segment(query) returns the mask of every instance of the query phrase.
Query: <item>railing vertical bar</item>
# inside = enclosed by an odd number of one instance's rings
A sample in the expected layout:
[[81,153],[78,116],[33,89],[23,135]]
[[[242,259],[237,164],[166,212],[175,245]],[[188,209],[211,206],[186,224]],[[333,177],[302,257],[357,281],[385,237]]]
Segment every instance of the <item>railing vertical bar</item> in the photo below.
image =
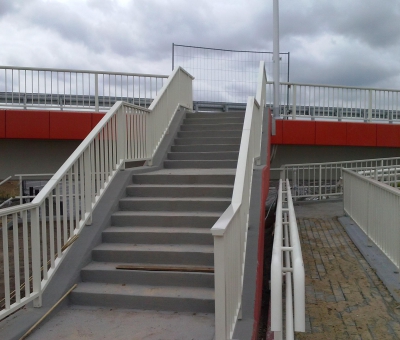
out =
[[16,303],[20,303],[20,271],[19,250],[19,232],[18,213],[14,213],[12,216],[13,241],[14,259],[14,273],[15,301]]
[[54,213],[53,208],[54,210],[53,193],[53,189],[52,191],[49,195],[49,232],[50,254],[50,267],[53,268],[55,267],[55,245],[54,238],[55,240],[54,229]]
[[[72,237],[74,233],[74,204],[73,200],[74,192],[73,180],[74,182],[73,175],[73,167],[72,165],[68,172],[68,198],[69,218],[69,237]],[[67,239],[64,239],[64,245],[67,241]]]
[[61,183],[56,186],[56,193],[55,191],[56,199],[56,222],[57,232],[56,230],[57,238],[57,257],[61,257],[61,250],[62,246],[61,245],[62,232],[61,223],[61,206],[60,191],[60,187]]
[[27,212],[28,211],[24,210],[21,215],[22,215],[22,230],[23,238],[24,266],[24,270],[25,292],[25,297],[29,297],[30,295],[30,278],[29,271],[30,273],[29,254],[29,244],[28,229],[28,225]]
[[48,250],[47,245],[47,233],[46,212],[46,199],[41,206],[40,210],[41,216],[42,232],[41,236],[42,246],[42,259],[43,275],[43,279],[46,280],[48,279],[47,266],[48,258],[47,254]]
[[4,282],[5,304],[5,309],[9,309],[10,307],[10,279],[9,256],[9,249],[8,234],[8,230],[7,215],[2,217],[2,227],[3,249],[3,264]]

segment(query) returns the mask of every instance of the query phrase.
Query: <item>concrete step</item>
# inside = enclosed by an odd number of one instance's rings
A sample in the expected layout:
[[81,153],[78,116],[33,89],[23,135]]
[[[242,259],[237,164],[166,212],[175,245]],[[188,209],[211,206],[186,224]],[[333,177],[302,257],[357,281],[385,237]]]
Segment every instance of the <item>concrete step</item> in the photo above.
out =
[[224,124],[185,124],[181,126],[181,131],[214,131],[233,130],[242,130],[243,128],[243,124],[236,123],[228,123]]
[[158,286],[123,284],[116,284],[94,283],[80,283],[70,295],[71,304],[80,305],[98,306],[110,308],[122,308],[152,310],[160,310],[181,312],[214,313],[214,289],[210,288],[198,287],[164,286]]
[[192,138],[177,138],[174,140],[174,144],[177,145],[199,145],[204,144],[202,145],[209,144],[237,144],[239,148],[241,138],[237,137],[203,137],[205,138],[199,137],[194,137]]
[[239,152],[240,144],[211,144],[197,145],[193,144],[195,145],[175,145],[171,147],[171,151],[174,152],[203,152],[224,151],[235,151]]
[[220,216],[221,216],[222,212],[187,212],[149,211],[138,212],[128,211],[118,211],[112,215],[111,221],[113,226],[154,226],[177,227],[211,228]]
[[209,245],[213,245],[213,238],[209,229],[205,228],[187,228],[183,227],[179,228],[169,227],[171,228],[163,227],[120,227],[110,227],[104,230],[102,234],[102,241],[105,243],[121,243],[144,244],[188,244]]
[[164,160],[164,167],[172,169],[182,169],[186,168],[197,169],[228,168],[233,169],[237,167],[237,160]]
[[241,138],[242,134],[242,130],[211,130],[209,131],[180,131],[177,133],[177,137],[180,138],[184,138],[203,137],[232,137]]
[[[129,263],[101,262],[92,262],[81,270],[81,278],[83,282],[95,282],[102,283],[125,284],[149,285],[158,286],[197,287],[214,288],[214,273],[177,271],[156,271],[134,270],[127,270],[115,269],[121,265],[133,265]],[[188,266],[179,266],[183,269],[188,268],[193,268]],[[142,264],[133,264],[136,265],[144,265]],[[157,265],[161,267],[164,265]]]
[[130,211],[167,211],[171,212],[176,211],[212,211],[223,212],[229,205],[232,199],[228,198],[214,198],[210,197],[204,198],[182,198],[170,197],[172,198],[165,197],[161,198],[145,197],[127,197],[120,199],[119,206],[121,210]]
[[156,185],[150,184],[148,185],[144,184],[133,184],[126,187],[126,195],[133,197],[216,197],[222,197],[231,198],[233,190],[233,185]]
[[171,152],[167,154],[167,158],[170,160],[237,160],[238,158],[239,152],[233,151],[226,151],[224,152]]
[[235,178],[234,174],[172,174],[165,175],[167,174],[138,174],[132,176],[132,184],[149,184],[156,185],[160,184],[173,185],[212,185],[216,184],[221,185],[233,185]]
[[213,266],[214,262],[213,245],[200,245],[186,244],[182,245],[172,244],[134,244],[112,243],[102,243],[94,248],[92,252],[92,257],[94,261],[101,262],[141,263],[156,264],[168,264]]
[[209,118],[191,117],[183,120],[183,125],[190,124],[239,124],[243,124],[244,120],[244,117],[239,117],[235,118],[231,117],[211,117]]
[[186,114],[186,118],[212,118],[216,117],[233,118],[244,118],[245,114],[244,110],[243,112],[202,112],[188,113]]

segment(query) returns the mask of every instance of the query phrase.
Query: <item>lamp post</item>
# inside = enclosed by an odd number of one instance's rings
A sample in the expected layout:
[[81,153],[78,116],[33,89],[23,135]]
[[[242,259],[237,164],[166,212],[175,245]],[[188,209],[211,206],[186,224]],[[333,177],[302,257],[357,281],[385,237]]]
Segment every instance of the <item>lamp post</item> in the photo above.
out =
[[279,0],[273,0],[273,71],[274,91],[273,110],[273,114],[275,118],[279,116],[279,103],[280,95],[279,76],[280,72],[279,59]]

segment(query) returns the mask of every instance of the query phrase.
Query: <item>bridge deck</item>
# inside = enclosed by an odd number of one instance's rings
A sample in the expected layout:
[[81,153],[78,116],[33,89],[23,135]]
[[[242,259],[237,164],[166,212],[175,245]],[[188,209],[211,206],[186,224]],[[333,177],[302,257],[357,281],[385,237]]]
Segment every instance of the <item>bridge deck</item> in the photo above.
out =
[[338,220],[338,216],[343,216],[343,203],[338,201],[333,203],[315,203],[296,206],[296,212],[302,245],[303,258],[306,272],[306,333],[296,333],[296,339],[400,339],[400,312],[399,305],[351,240],[343,227]]

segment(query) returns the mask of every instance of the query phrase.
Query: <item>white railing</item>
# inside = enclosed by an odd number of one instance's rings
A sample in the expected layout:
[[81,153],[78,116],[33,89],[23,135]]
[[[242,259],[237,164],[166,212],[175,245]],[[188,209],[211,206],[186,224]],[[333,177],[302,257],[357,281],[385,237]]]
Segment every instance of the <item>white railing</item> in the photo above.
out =
[[[91,223],[92,212],[119,169],[124,167],[125,161],[136,160],[151,160],[158,147],[160,141],[167,131],[173,116],[179,106],[192,107],[192,97],[189,89],[178,93],[178,89],[191,88],[192,77],[179,67],[173,73],[149,110],[132,104],[117,102],[108,112],[56,173],[52,177],[31,203],[0,210],[0,218],[2,229],[2,252],[4,260],[4,268],[0,282],[4,280],[4,286],[0,288],[0,294],[4,292],[3,308],[0,308],[0,320],[32,300],[35,306],[41,307],[41,295],[68,251],[68,245],[75,239],[85,225]],[[149,127],[156,122],[157,128]]]
[[[295,119],[331,119],[341,121],[361,120],[367,122],[400,122],[400,90],[369,88],[339,86],[327,85],[305,84],[281,82],[280,89],[281,117]],[[268,91],[267,102],[272,103],[273,95],[273,83],[267,83]]]
[[148,107],[159,92],[168,76],[160,75],[79,70],[40,68],[28,68],[0,66],[0,106],[6,107],[35,108],[61,108],[91,110],[99,111],[111,108],[116,101],[123,101],[143,107]]
[[[254,97],[249,97],[247,103],[234,186],[231,204],[214,225],[211,230],[214,237],[215,294],[215,340],[222,340],[231,339],[237,320],[241,314],[241,305],[243,284],[244,266],[247,239],[248,221],[252,179],[254,160],[260,157],[260,145],[261,127],[263,119],[263,109]],[[260,65],[260,73],[258,89],[262,89],[267,79],[263,61]],[[258,98],[263,102],[262,90],[257,90]]]
[[395,169],[400,168],[400,157],[393,158],[385,158],[334,162],[298,164],[291,164],[283,165],[279,170],[281,179],[289,179],[291,183],[293,198],[297,200],[302,199],[321,199],[342,196],[343,192],[342,179],[342,168],[350,168],[356,171],[372,171],[377,180],[394,183],[394,175],[389,176],[384,170],[382,176],[382,169]]
[[400,254],[399,249],[400,235],[399,231],[400,219],[400,191],[390,186],[359,174],[349,169],[343,169],[344,193],[344,210],[356,223],[364,232],[370,241],[374,242],[399,269],[400,267]]
[[[294,339],[294,331],[299,332],[305,332],[305,274],[300,241],[296,219],[290,188],[289,180],[284,181],[280,180],[279,184],[273,247],[271,265],[271,330],[274,331],[274,339],[278,340],[282,339],[285,333],[285,339]],[[283,282],[283,277],[285,277],[285,293],[282,292]],[[285,302],[285,308],[283,305],[283,299]],[[282,323],[285,318],[285,324]]]

